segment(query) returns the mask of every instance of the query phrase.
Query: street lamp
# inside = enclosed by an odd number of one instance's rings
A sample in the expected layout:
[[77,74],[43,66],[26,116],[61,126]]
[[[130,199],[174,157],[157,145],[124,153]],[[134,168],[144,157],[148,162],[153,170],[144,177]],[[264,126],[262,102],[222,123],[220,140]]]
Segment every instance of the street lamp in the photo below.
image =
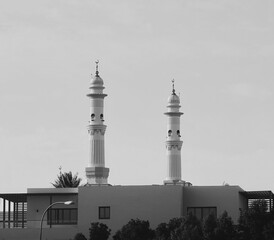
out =
[[61,204],[70,205],[75,203],[72,201],[66,201],[64,202],[55,202],[51,204],[47,207],[43,213],[40,223],[40,240],[42,240],[42,228],[44,217],[48,210],[53,206],[57,204]]

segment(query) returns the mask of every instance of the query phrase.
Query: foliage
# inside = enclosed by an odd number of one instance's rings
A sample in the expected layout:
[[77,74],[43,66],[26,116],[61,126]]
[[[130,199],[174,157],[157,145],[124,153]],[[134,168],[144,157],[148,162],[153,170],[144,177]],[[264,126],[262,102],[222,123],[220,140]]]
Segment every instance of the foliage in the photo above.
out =
[[77,233],[74,238],[73,240],[87,240],[87,238],[81,233]]
[[160,223],[157,227],[155,231],[155,239],[158,240],[168,240],[170,237],[170,231],[168,225],[169,224],[164,223]]
[[149,221],[147,221],[136,219],[131,219],[127,224],[123,226],[121,230],[117,231],[115,235],[113,237],[114,240],[152,240],[154,236],[154,231],[150,229],[150,226]]
[[195,216],[191,214],[188,215],[188,216],[182,219],[180,226],[172,231],[171,232],[171,240],[182,240],[180,239],[189,240],[199,240],[203,239],[203,234],[201,221]]
[[82,179],[78,177],[78,174],[73,175],[71,171],[69,172],[61,172],[61,170],[58,176],[57,174],[57,178],[54,183],[51,183],[54,187],[59,188],[75,188],[79,186]]
[[250,209],[241,212],[238,226],[234,225],[232,219],[226,211],[216,219],[215,215],[211,214],[205,219],[201,221],[191,214],[183,218],[173,218],[167,223],[160,223],[154,231],[150,229],[148,221],[142,221],[138,219],[134,220],[131,220],[125,225],[113,236],[113,240],[171,240],[274,240],[274,211],[268,212],[267,209],[267,203],[263,200],[258,200],[253,203]]
[[273,210],[270,214],[269,220],[265,226],[264,225],[263,235],[265,240],[273,240],[274,238],[274,214]]
[[108,227],[108,226],[102,223],[94,222],[95,223],[91,223],[91,227],[89,228],[90,236],[90,240],[107,240],[109,238],[111,231]]
[[155,231],[155,239],[158,240],[170,240],[171,238],[171,233],[176,230],[175,229],[179,228],[182,222],[182,218],[174,218],[170,220],[168,224],[164,223],[159,224]]
[[203,224],[203,230],[204,236],[204,240],[216,240],[216,231],[215,233],[217,226],[217,220],[214,214],[210,214],[205,220]]
[[229,217],[226,211],[217,219],[217,226],[215,231],[216,237],[217,240],[232,240],[236,238],[236,233],[234,228],[234,224],[230,216]]
[[241,211],[240,220],[239,218],[238,234],[240,239],[243,240],[265,240],[274,239],[274,233],[273,229],[274,225],[274,213],[272,212],[267,212],[267,202],[264,200],[255,200],[249,209],[245,211]]

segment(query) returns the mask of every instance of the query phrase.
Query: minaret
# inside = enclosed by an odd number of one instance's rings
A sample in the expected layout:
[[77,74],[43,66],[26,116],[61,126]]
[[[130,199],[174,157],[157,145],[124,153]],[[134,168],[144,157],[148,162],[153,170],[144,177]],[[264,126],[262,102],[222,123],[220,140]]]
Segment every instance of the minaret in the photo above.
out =
[[104,98],[108,95],[103,93],[104,85],[102,78],[99,76],[98,65],[99,61],[96,61],[96,73],[92,80],[89,88],[91,92],[87,95],[90,99],[90,118],[88,128],[90,143],[89,160],[88,167],[86,167],[86,175],[88,184],[108,184],[109,168],[105,167],[104,137],[105,131],[107,126],[104,123]]
[[174,80],[172,80],[172,92],[168,99],[167,112],[164,114],[168,117],[167,126],[166,148],[167,162],[167,176],[164,182],[165,185],[170,184],[182,184],[185,182],[181,180],[181,148],[183,143],[180,139],[181,136],[180,131],[180,117],[183,113],[179,111],[180,107],[180,98],[176,95],[174,87]]

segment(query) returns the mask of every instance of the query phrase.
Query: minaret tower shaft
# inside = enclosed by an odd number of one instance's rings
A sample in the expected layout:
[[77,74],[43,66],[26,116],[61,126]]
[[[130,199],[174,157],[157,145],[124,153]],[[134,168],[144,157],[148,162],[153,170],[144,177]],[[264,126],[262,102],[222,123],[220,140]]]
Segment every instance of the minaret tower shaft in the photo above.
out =
[[180,140],[181,136],[180,129],[180,118],[183,114],[180,110],[180,98],[176,95],[174,87],[174,80],[172,80],[172,92],[168,99],[167,112],[163,114],[167,115],[167,131],[166,144],[167,166],[167,176],[163,184],[177,184],[175,183],[182,184],[181,175],[181,150],[183,142]]
[[86,167],[86,175],[88,184],[108,184],[109,168],[105,168],[105,160],[104,137],[107,126],[104,123],[104,98],[108,95],[103,93],[104,85],[102,78],[99,76],[98,65],[99,61],[96,61],[96,73],[92,80],[89,88],[91,92],[87,95],[90,99],[90,117],[89,124],[87,127],[89,135],[90,145],[89,158],[88,167]]

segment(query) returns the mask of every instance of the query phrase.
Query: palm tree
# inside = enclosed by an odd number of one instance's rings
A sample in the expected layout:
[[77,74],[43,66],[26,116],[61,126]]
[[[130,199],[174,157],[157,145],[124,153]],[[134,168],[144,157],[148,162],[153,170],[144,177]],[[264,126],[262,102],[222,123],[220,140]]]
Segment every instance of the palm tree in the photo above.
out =
[[79,186],[82,179],[78,177],[78,173],[77,172],[74,176],[71,171],[67,172],[62,172],[61,169],[59,175],[57,175],[57,178],[54,183],[51,183],[54,187],[59,188],[77,188]]

